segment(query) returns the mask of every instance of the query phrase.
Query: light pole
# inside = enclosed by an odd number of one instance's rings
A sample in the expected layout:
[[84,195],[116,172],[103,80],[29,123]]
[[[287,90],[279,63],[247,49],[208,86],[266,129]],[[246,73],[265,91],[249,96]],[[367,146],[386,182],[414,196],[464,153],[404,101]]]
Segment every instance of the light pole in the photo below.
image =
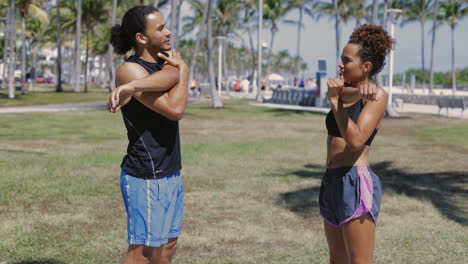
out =
[[[394,52],[393,49],[390,50],[389,71],[389,77],[388,98],[388,107],[392,108],[392,96],[393,76]],[[391,21],[390,30],[390,34],[393,40],[394,36],[394,27],[398,18],[397,15],[403,12],[402,11],[401,9],[387,9],[386,11],[389,15],[390,21]]]
[[227,38],[223,36],[218,36],[214,38],[218,41],[218,95],[221,96],[221,92],[222,76],[222,42]]
[[259,24],[258,32],[258,60],[257,89],[257,94],[256,101],[258,102],[262,102],[261,89],[262,68],[262,42],[263,44],[262,36],[263,24],[262,26],[263,12],[263,0],[259,0],[258,26]]

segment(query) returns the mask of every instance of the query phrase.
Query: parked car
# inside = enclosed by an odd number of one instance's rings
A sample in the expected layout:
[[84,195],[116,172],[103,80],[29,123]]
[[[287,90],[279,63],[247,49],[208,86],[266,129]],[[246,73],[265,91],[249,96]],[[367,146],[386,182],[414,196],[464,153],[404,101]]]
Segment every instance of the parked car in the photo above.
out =
[[47,83],[46,82],[46,78],[43,76],[41,76],[36,79],[36,83],[41,84]]

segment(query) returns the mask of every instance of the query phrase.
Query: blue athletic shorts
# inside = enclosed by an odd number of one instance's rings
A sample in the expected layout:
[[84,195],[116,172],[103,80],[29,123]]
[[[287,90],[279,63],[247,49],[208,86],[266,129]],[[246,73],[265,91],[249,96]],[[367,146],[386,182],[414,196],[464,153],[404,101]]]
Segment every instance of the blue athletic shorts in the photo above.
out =
[[320,215],[332,226],[339,227],[351,220],[359,217],[369,212],[376,224],[379,215],[382,191],[381,183],[377,175],[371,170],[369,166],[355,166],[353,167],[327,168],[322,181],[319,198]]
[[179,172],[164,178],[156,179],[148,179],[133,177],[122,170],[120,182],[123,198],[127,213],[127,221],[128,243],[134,245],[144,245],[152,247],[159,247],[167,243],[169,238],[175,238],[180,235],[183,221],[183,189],[182,177]]

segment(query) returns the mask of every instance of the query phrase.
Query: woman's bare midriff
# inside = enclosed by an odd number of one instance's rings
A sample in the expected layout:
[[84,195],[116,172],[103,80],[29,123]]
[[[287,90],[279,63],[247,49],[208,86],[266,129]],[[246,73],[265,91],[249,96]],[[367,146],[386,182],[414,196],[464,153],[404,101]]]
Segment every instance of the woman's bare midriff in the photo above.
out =
[[355,152],[351,152],[348,147],[344,139],[339,137],[328,136],[327,141],[327,159],[326,168],[335,168],[351,166],[369,166],[369,152],[370,146],[365,145],[359,150]]

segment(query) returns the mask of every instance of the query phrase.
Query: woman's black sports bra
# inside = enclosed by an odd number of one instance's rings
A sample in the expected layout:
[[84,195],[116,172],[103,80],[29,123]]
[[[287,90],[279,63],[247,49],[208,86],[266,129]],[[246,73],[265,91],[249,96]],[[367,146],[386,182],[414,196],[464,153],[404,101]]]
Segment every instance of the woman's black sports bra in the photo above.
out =
[[[343,137],[342,136],[340,132],[333,113],[331,109],[330,111],[326,117],[326,126],[328,133],[329,136],[339,137]],[[361,112],[363,107],[363,103],[362,99],[352,105],[344,108],[348,116],[356,123]],[[366,145],[370,146],[377,132],[377,129],[374,129],[373,133],[365,143],[365,145]]]

